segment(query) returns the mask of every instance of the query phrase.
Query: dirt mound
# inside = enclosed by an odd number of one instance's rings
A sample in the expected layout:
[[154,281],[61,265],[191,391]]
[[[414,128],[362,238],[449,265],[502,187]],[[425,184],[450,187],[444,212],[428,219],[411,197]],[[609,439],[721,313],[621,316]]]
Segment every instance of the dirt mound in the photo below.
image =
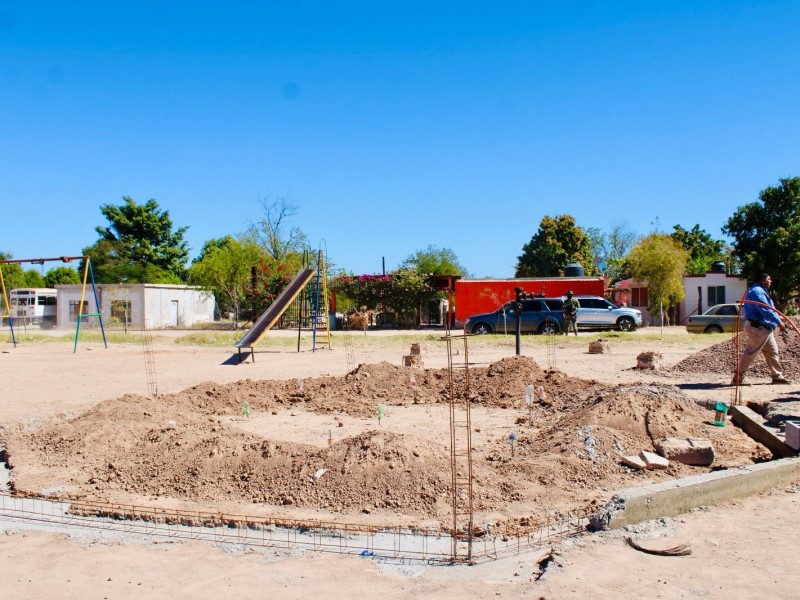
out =
[[[373,417],[377,402],[395,406],[397,416],[405,405],[442,403],[448,400],[447,370],[418,370],[383,363],[362,366],[345,376],[279,381],[242,381],[225,385],[205,383],[155,399],[131,395],[102,403],[74,419],[56,421],[34,432],[10,434],[6,447],[14,470],[13,484],[19,492],[39,493],[43,490],[80,499],[171,498],[207,506],[239,504],[242,511],[255,504],[299,508],[351,516],[374,512],[438,519],[449,504],[450,466],[449,437],[437,442],[387,430],[369,431],[343,439],[326,448],[273,439],[267,429],[259,435],[238,429],[228,416],[241,416],[244,404],[257,410],[300,407],[308,412]],[[711,437],[717,451],[717,466],[734,466],[764,457],[765,451],[736,429],[709,426],[710,415],[672,386],[611,386],[564,376],[560,371],[544,371],[529,357],[511,357],[485,367],[469,369],[472,405],[509,415],[504,422],[519,421],[527,384],[542,385],[547,397],[530,409],[532,423],[516,423],[513,445],[506,427],[494,430],[487,443],[473,449],[474,506],[499,522],[533,523],[555,512],[586,506],[602,492],[699,470],[679,464],[662,473],[632,471],[620,463],[619,455],[654,449],[654,442],[665,436]]]
[[[736,368],[735,349],[735,338],[731,338],[689,356],[665,371],[672,373],[731,374]],[[793,380],[800,380],[800,336],[793,330],[788,329],[782,332],[777,332],[775,336],[779,349],[781,361],[784,367],[784,375]],[[770,374],[763,359],[759,357],[754,362],[748,373],[751,377],[760,377],[769,378]],[[739,347],[743,347],[746,334],[740,334]]]

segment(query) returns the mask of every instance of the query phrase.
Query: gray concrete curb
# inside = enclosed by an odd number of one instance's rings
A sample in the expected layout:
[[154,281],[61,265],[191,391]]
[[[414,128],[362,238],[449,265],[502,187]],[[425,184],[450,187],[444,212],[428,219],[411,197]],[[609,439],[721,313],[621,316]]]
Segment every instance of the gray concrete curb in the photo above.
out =
[[790,484],[800,478],[800,457],[788,458],[709,473],[629,489],[616,494],[607,505],[595,512],[590,519],[590,528],[594,530],[613,529],[661,517],[669,517],[678,515],[700,506],[717,504],[729,500],[755,494],[780,485]]

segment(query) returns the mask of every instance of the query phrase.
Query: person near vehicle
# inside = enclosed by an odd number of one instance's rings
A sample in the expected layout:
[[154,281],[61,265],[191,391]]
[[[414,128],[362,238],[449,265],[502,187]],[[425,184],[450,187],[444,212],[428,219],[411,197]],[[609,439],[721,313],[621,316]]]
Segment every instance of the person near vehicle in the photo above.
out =
[[563,314],[565,326],[565,335],[568,335],[571,329],[577,337],[577,327],[576,323],[577,317],[577,311],[580,306],[578,300],[573,297],[573,291],[567,291],[563,306]]
[[774,308],[774,304],[768,292],[772,282],[771,276],[764,272],[759,278],[748,290],[745,296],[745,303],[743,308],[744,328],[746,335],[745,345],[732,381],[732,385],[749,385],[744,382],[744,376],[759,353],[763,354],[774,384],[784,384],[791,383],[783,376],[783,368],[779,358],[779,353],[774,334],[775,328],[783,330],[784,324],[780,315]]

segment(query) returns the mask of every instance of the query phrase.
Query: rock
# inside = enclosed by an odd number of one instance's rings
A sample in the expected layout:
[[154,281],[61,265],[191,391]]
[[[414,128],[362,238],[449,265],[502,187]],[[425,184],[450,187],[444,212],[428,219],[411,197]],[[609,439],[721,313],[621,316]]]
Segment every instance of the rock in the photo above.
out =
[[609,343],[605,340],[599,339],[595,341],[589,343],[589,354],[601,354],[609,351]]
[[638,456],[645,462],[647,469],[666,469],[669,465],[669,461],[665,458],[649,451],[641,451]]
[[626,466],[633,468],[642,470],[647,468],[647,465],[644,460],[637,455],[632,455],[628,456],[621,456],[620,459]]
[[673,460],[683,464],[699,466],[707,466],[713,463],[715,456],[714,448],[710,440],[697,438],[683,438],[671,437],[662,439],[657,445],[657,450],[660,455],[669,460]]
[[641,353],[637,356],[637,363],[636,368],[643,369],[656,369],[660,362],[662,357],[660,353],[648,351]]

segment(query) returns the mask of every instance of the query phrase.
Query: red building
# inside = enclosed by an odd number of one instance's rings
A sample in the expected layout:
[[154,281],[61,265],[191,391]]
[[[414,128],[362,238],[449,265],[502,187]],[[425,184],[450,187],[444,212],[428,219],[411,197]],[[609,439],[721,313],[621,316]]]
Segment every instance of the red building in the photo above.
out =
[[520,287],[526,293],[540,294],[549,297],[563,297],[569,289],[576,295],[589,295],[604,296],[606,281],[604,276],[589,277],[585,276],[573,277],[494,279],[459,279],[455,281],[455,322],[460,326],[470,315],[494,311],[505,303],[515,298],[515,287]]

